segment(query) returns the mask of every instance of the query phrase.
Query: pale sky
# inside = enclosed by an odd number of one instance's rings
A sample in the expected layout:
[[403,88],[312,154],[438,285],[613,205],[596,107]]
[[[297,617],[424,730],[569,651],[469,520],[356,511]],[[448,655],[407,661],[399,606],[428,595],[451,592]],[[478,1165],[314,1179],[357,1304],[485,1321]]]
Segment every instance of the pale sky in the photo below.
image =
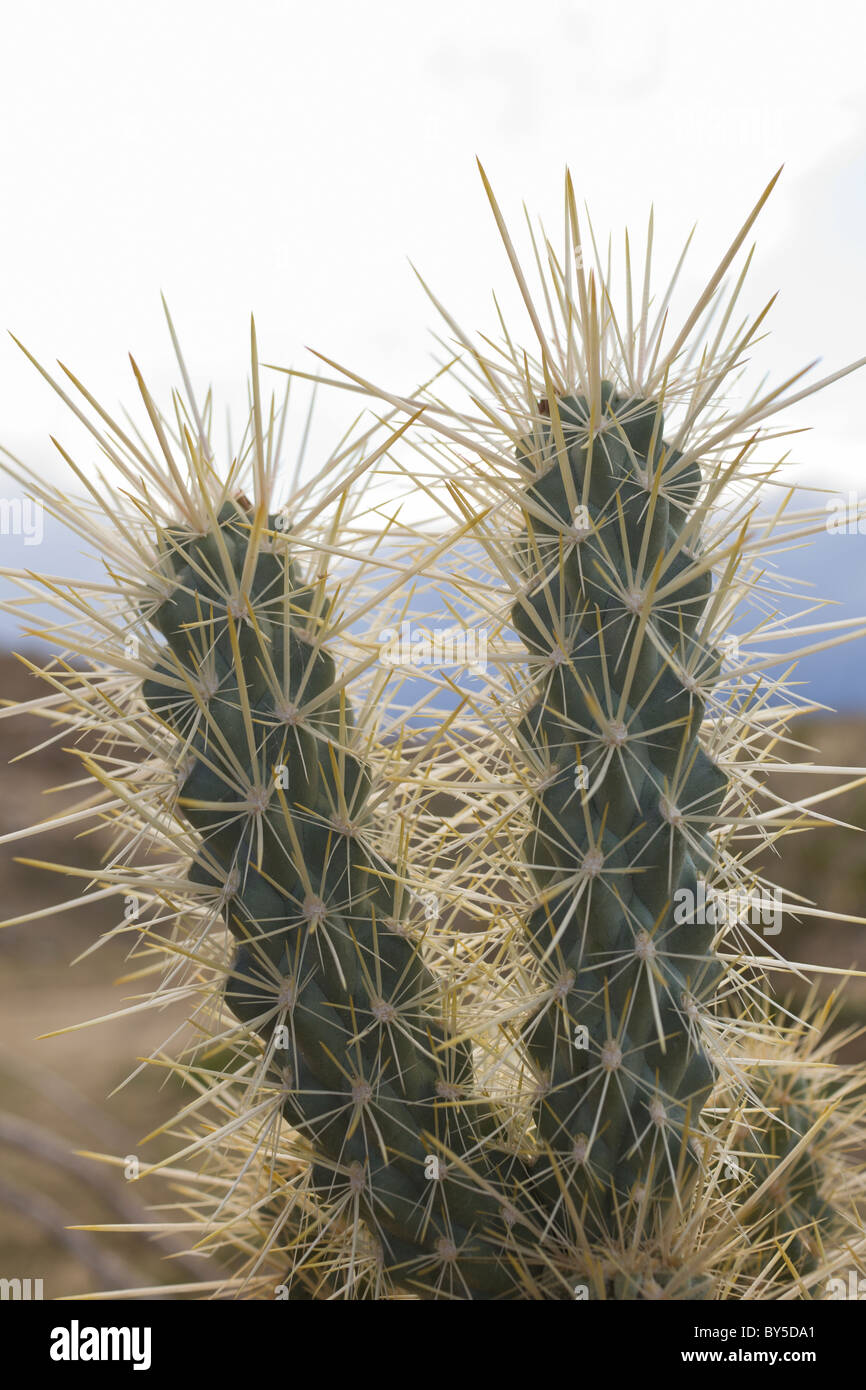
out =
[[[761,219],[750,306],[780,288],[767,360],[781,373],[820,355],[825,373],[866,352],[866,87],[863,74],[866,16],[854,1],[742,0],[586,5],[565,0],[324,3],[152,0],[145,6],[95,0],[40,0],[5,10],[0,85],[4,207],[0,227],[0,320],[45,361],[65,359],[105,403],[134,400],[127,350],[159,389],[175,380],[158,294],[166,291],[195,378],[240,404],[247,362],[249,312],[255,311],[263,359],[302,366],[307,343],[398,389],[408,389],[428,368],[433,315],[406,261],[411,257],[462,323],[490,327],[489,289],[509,286],[511,276],[475,169],[481,156],[509,221],[519,223],[521,200],[558,227],[565,163],[600,232],[642,231],[651,201],[656,206],[658,252],[671,258],[695,219],[700,224],[691,259],[694,276],[708,273],[778,165],[786,171]],[[817,428],[797,446],[813,477],[854,487],[863,479],[865,372],[804,409],[799,418]],[[76,441],[64,412],[9,339],[0,341],[0,440],[33,460],[49,459],[48,431]],[[334,433],[345,402],[335,400],[322,416]]]

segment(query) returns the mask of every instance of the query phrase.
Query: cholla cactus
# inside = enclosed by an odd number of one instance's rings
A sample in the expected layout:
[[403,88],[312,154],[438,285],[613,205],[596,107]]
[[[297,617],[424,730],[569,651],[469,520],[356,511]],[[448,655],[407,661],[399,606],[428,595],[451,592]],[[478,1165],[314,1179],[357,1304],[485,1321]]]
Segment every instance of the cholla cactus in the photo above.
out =
[[[191,1018],[212,1047],[219,1036],[255,1058],[252,1076],[241,1068],[246,1101],[276,1134],[283,1117],[291,1127],[293,1148],[322,1211],[351,1212],[377,1238],[375,1279],[425,1282],[428,1266],[447,1268],[458,1244],[476,1287],[495,1293],[507,1287],[488,1249],[473,1248],[472,1224],[496,1199],[456,1188],[446,1206],[442,1186],[426,1178],[432,1136],[460,1156],[475,1150],[486,1175],[495,1176],[497,1154],[482,1143],[496,1123],[483,1106],[457,1106],[455,1096],[473,1094],[471,1046],[453,1035],[450,1001],[422,957],[426,896],[401,868],[407,833],[392,835],[403,792],[389,763],[400,763],[400,718],[389,718],[383,688],[394,683],[374,640],[351,634],[371,608],[386,616],[389,590],[399,595],[411,582],[416,548],[383,521],[387,556],[374,558],[384,539],[356,520],[362,479],[365,506],[376,507],[369,474],[391,440],[373,447],[368,433],[346,446],[277,511],[274,501],[286,407],[263,416],[253,333],[252,408],[242,447],[225,474],[214,467],[210,399],[200,411],[180,358],[188,399],[176,398],[174,422],[161,413],[135,370],[161,459],[99,411],[108,428],[90,427],[126,485],[121,493],[104,477],[87,484],[98,507],[67,503],[62,492],[12,469],[46,506],[106,556],[112,582],[63,590],[47,579],[62,620],[40,635],[62,641],[66,656],[44,672],[57,693],[32,705],[53,723],[100,738],[84,763],[103,791],[79,815],[112,822],[118,839],[100,889],[132,902],[136,957],[168,960],[160,994],[197,1002]],[[326,1274],[287,1276],[294,1297],[327,1282]],[[227,1005],[239,1021],[224,1036],[211,1014]],[[30,597],[40,592],[35,575],[13,575]],[[181,1070],[195,1085],[203,1075],[197,1058]],[[346,687],[366,702],[357,725]],[[228,1087],[221,1078],[206,1099],[219,1102]],[[148,865],[131,864],[131,849],[147,851]],[[346,570],[329,585],[328,568]]]
[[[473,529],[477,567],[462,588],[490,639],[498,676],[475,702],[474,744],[486,741],[498,788],[488,795],[486,856],[513,895],[485,918],[499,930],[500,1017],[517,1065],[511,1092],[534,1097],[522,1117],[536,1149],[522,1190],[543,1225],[548,1258],[617,1297],[670,1286],[679,1298],[723,1289],[708,1257],[676,1275],[686,1243],[681,1232],[653,1273],[648,1247],[633,1234],[661,1221],[707,1211],[716,1182],[748,1245],[770,1251],[763,1294],[785,1276],[813,1288],[826,1269],[827,1247],[856,1231],[857,1166],[836,1166],[846,1125],[849,1157],[860,1137],[859,1076],[806,1058],[810,1029],[792,1027],[768,1003],[767,966],[782,966],[769,941],[793,909],[755,867],[755,849],[808,824],[807,802],[789,807],[765,786],[802,703],[787,682],[801,642],[796,619],[777,602],[785,580],[766,578],[766,556],[825,526],[825,510],[791,508],[792,486],[775,513],[762,512],[763,488],[780,482],[780,463],[761,456],[784,431],[767,423],[781,411],[844,374],[792,392],[797,377],[759,396],[743,392],[746,358],[768,310],[738,324],[734,316],[745,270],[727,293],[724,279],[773,185],[769,186],[680,329],[669,330],[681,262],[659,303],[651,293],[651,222],[643,286],[634,286],[627,238],[624,315],[618,315],[610,256],[589,271],[570,179],[563,253],[532,235],[543,294],[535,299],[487,180],[484,181],[536,339],[531,352],[508,325],[500,341],[474,340],[442,309],[468,387],[451,406],[439,389],[404,400],[346,372],[360,386],[405,411],[427,404],[428,442],[420,447]],[[847,638],[849,623],[805,627],[809,651]],[[465,883],[479,872],[477,829],[465,843]],[[775,1059],[762,1067],[740,1044],[759,1035]],[[761,648],[785,636],[789,650]],[[750,1118],[729,1129],[737,1109]]]
[[[135,953],[164,976],[155,997],[189,998],[198,1040],[170,1062],[199,1096],[178,1118],[178,1197],[215,1256],[214,1288],[248,1297],[574,1298],[813,1296],[866,1249],[857,1214],[862,1179],[851,1155],[862,1141],[860,1076],[832,1066],[824,1009],[808,1026],[773,1004],[764,971],[782,964],[763,935],[768,913],[786,909],[753,865],[757,847],[809,822],[808,805],[759,804],[798,705],[760,644],[781,630],[759,556],[823,525],[823,511],[761,515],[758,495],[777,467],[756,455],[774,435],[765,422],[800,396],[784,387],[734,405],[743,359],[765,316],[732,328],[742,275],[725,302],[723,276],[746,238],[763,198],[679,332],[666,340],[675,282],[654,306],[648,275],[636,296],[627,259],[624,320],[616,316],[611,271],[586,269],[570,182],[563,257],[545,239],[547,332],[493,201],[538,343],[529,354],[512,331],[478,346],[445,315],[471,373],[475,414],[426,389],[410,400],[358,384],[390,402],[391,414],[276,507],[284,412],[263,414],[254,337],[250,431],[224,471],[216,464],[208,403],[176,399],[170,422],[139,381],[159,453],[116,425],[89,397],[91,427],[126,487],[102,479],[81,511],[16,464],[15,476],[107,556],[108,582],[84,588],[15,575],[26,596],[53,596],[59,621],[40,630],[67,653],[43,672],[56,692],[34,705],[52,723],[100,737],[84,763],[103,791],[78,814],[111,820],[118,834],[97,890],[139,901]],[[491,674],[454,701],[455,680],[433,671],[421,696],[382,662],[376,633],[407,612],[419,580],[487,640]],[[433,527],[397,527],[394,472],[406,440],[418,450],[404,476],[441,508]],[[760,615],[732,658],[728,626],[748,602]],[[846,637],[827,623],[811,646]]]
[[178,811],[200,837],[189,880],[203,886],[238,941],[225,998],[238,1018],[261,1036],[285,1094],[281,1112],[314,1157],[312,1175],[320,1202],[339,1206],[350,1200],[380,1241],[382,1273],[406,1275],[460,1247],[464,1276],[486,1292],[506,1287],[488,1252],[470,1233],[480,1214],[496,1215],[495,1200],[456,1187],[446,1204],[440,1183],[428,1184],[424,1173],[432,1135],[462,1157],[474,1151],[493,1165],[481,1139],[492,1130],[484,1108],[449,1105],[456,1094],[473,1094],[471,1049],[464,1040],[449,1046],[435,981],[406,933],[404,897],[394,866],[370,836],[372,777],[327,640],[336,624],[321,585],[302,581],[291,548],[303,537],[290,516],[264,515],[265,490],[256,476],[256,504],[235,498],[184,529],[166,530],[164,560],[170,590],[148,619],[167,639],[142,690],[147,707],[177,739]]

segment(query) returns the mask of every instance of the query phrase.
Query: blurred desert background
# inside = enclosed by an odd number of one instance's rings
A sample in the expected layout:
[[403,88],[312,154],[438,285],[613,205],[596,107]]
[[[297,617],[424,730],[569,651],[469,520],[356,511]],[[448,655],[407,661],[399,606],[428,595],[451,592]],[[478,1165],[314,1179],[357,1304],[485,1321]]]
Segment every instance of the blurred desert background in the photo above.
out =
[[[102,1290],[180,1285],[194,1277],[214,1277],[213,1266],[157,1245],[146,1235],[74,1231],[71,1226],[146,1222],[145,1201],[173,1201],[168,1186],[150,1178],[142,1191],[124,1178],[122,1170],[80,1155],[93,1152],[139,1157],[143,1164],[171,1152],[170,1140],[161,1135],[143,1147],[142,1140],[169,1120],[185,1098],[170,1076],[161,1086],[151,1067],[126,1082],[138,1059],[158,1048],[183,1017],[182,1009],[120,1016],[91,1028],[40,1037],[124,1010],[134,1000],[135,983],[123,983],[129,941],[119,936],[75,964],[77,958],[117,924],[117,899],[4,928],[0,938],[0,1275],[43,1278],[45,1298],[78,1297]],[[849,823],[853,829],[816,829],[788,838],[766,870],[785,888],[817,903],[829,913],[864,915],[866,900],[866,785],[819,808]],[[31,716],[0,719],[0,836],[59,813],[78,793],[52,791],[80,777],[79,762],[58,743],[22,758],[23,751],[45,741],[45,725]],[[66,826],[29,840],[0,845],[3,919],[36,913],[64,898],[64,880],[17,861],[22,856],[99,868],[100,837]],[[866,927],[806,916],[788,924],[770,944],[790,960],[866,971]],[[866,764],[866,717],[853,713],[843,716],[803,717],[796,726],[804,760],[841,766]],[[0,696],[21,702],[37,695],[41,682],[9,652],[0,655]],[[837,1027],[866,1024],[866,978],[854,978],[843,993]],[[831,780],[788,775],[778,790],[795,800],[812,794]],[[856,1039],[843,1050],[847,1059],[866,1058],[866,1039]],[[838,980],[828,973],[822,988],[831,990]]]
[[[136,1224],[150,1220],[144,1202],[171,1201],[168,1185],[150,1177],[142,1197],[121,1169],[81,1155],[94,1153],[138,1159],[143,1167],[173,1151],[171,1142],[159,1136],[142,1148],[142,1139],[165,1123],[189,1097],[170,1075],[162,1083],[151,1067],[135,1076],[137,1058],[149,1056],[185,1018],[182,1008],[123,1015],[135,996],[135,985],[118,983],[128,969],[129,938],[113,938],[76,965],[72,962],[117,924],[123,907],[117,898],[0,930],[0,1268],[0,1277],[42,1278],[44,1297],[80,1296],[92,1291],[151,1287],[203,1278],[212,1265],[198,1257],[176,1259],[178,1247],[156,1244],[146,1235],[95,1234],[68,1228],[98,1224]],[[46,740],[45,723],[26,716],[0,720],[0,837],[57,814],[81,797],[80,790],[56,790],[81,777],[79,760],[59,743],[15,762],[23,751]],[[106,841],[73,825],[0,847],[1,920],[34,914],[68,896],[61,877],[16,862],[21,856],[97,869]],[[34,698],[41,684],[15,656],[0,652],[0,698],[17,702]],[[46,1038],[41,1036],[117,1012],[121,1015],[95,1026]]]

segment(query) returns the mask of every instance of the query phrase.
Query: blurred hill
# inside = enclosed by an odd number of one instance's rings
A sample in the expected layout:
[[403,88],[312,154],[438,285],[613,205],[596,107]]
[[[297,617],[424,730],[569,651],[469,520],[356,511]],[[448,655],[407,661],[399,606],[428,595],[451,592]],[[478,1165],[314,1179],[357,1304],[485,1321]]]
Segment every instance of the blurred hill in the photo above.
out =
[[[791,548],[767,561],[767,582],[775,584],[774,602],[781,612],[792,615],[809,610],[819,599],[827,604],[801,620],[809,624],[860,618],[866,629],[866,535],[826,532],[791,544]],[[843,712],[866,712],[866,642],[854,641],[804,657],[798,665],[799,689],[815,702]],[[100,564],[84,551],[80,539],[46,514],[41,521],[40,544],[28,543],[26,536],[0,533],[0,560],[5,567],[46,573],[70,579],[105,578]],[[0,611],[0,650],[34,648],[34,639],[21,636],[20,626],[11,615]],[[18,596],[21,592],[0,574],[0,601]],[[744,632],[766,614],[744,613],[738,627]],[[771,674],[779,674],[786,664],[782,657],[784,643],[778,643],[780,664]],[[453,614],[445,619],[447,625],[454,621]],[[820,642],[818,634],[808,641]]]

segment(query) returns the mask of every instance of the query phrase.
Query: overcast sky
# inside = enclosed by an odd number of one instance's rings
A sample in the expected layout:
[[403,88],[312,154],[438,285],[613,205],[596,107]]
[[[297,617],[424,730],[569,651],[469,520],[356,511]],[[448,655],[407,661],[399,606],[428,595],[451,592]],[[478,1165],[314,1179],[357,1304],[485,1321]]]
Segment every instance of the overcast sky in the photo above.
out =
[[[255,310],[264,359],[301,365],[307,343],[395,386],[409,387],[427,368],[432,314],[406,263],[410,255],[463,323],[490,326],[489,288],[508,284],[509,273],[474,165],[481,155],[506,214],[517,223],[522,199],[557,227],[565,163],[600,232],[641,229],[654,200],[659,253],[671,255],[697,219],[693,273],[708,272],[777,166],[787,169],[760,222],[751,304],[779,288],[771,359],[782,372],[820,355],[827,371],[866,351],[866,106],[863,8],[854,3],[781,0],[599,5],[552,0],[453,0],[315,4],[181,0],[37,2],[5,10],[0,73],[3,191],[0,319],[46,361],[61,356],[105,402],[134,399],[127,349],[160,388],[174,378],[158,293],[166,292],[195,375],[238,403],[246,368],[249,312]],[[864,455],[864,375],[839,386],[800,417],[817,428],[798,448],[812,475],[860,486]],[[73,433],[33,370],[6,338],[0,345],[0,439],[33,459],[49,459],[48,430]]]

